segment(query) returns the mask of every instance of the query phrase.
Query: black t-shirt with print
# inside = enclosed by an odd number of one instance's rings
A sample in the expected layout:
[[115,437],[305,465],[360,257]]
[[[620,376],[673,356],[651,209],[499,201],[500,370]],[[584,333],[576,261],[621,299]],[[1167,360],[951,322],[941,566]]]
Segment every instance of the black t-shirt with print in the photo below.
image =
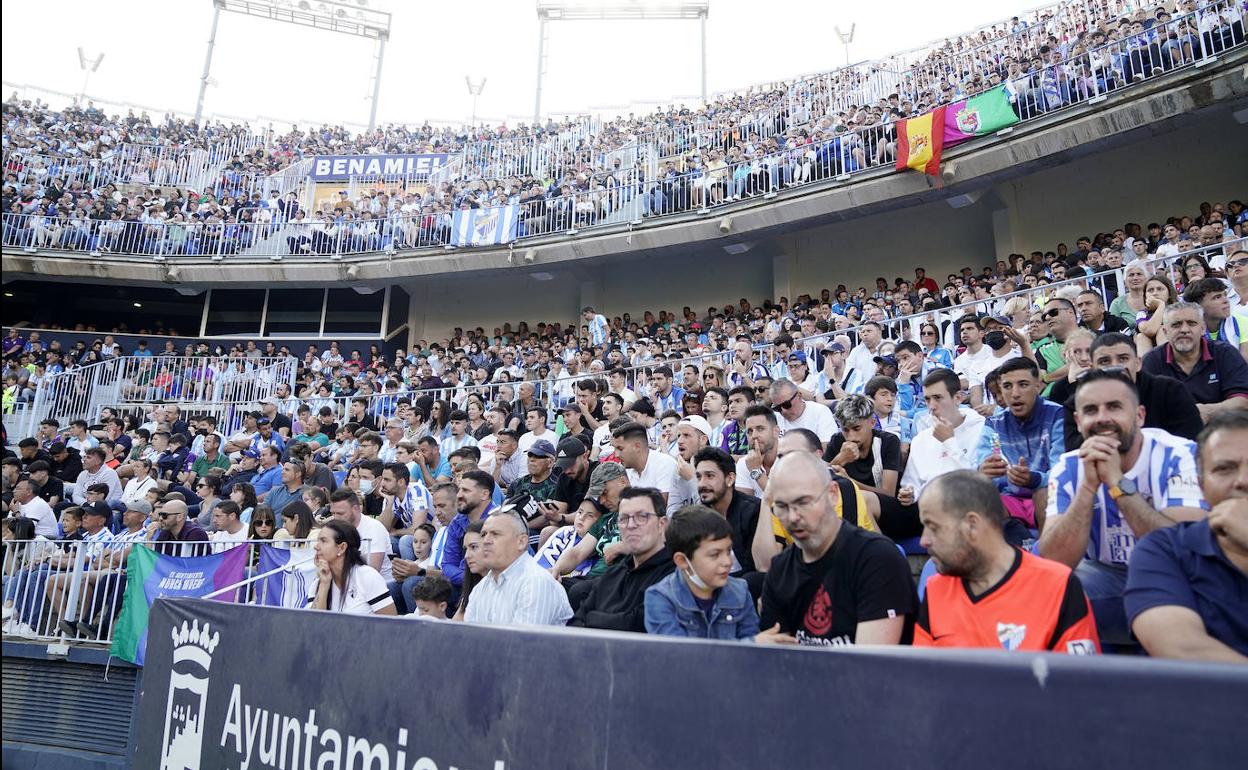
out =
[[907,618],[901,643],[909,643],[912,637],[914,617],[917,605],[915,589],[907,561],[893,542],[881,535],[866,531],[843,520],[837,537],[823,558],[811,563],[804,562],[800,550],[792,544],[774,559],[767,573],[762,593],[761,629],[769,629],[779,622],[782,633],[793,634],[801,645],[838,646],[854,643],[858,623],[900,616]]

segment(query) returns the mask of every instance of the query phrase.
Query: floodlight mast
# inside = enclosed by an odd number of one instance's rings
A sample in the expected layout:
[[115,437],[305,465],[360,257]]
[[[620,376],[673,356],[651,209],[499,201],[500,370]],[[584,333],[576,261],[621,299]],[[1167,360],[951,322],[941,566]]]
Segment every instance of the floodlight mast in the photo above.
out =
[[[231,0],[213,0],[213,16],[194,118],[198,125],[202,117],[206,92],[209,83],[211,67],[221,11],[375,40],[377,44],[373,74],[369,126],[370,131],[375,127],[385,46],[391,31],[391,14],[367,6],[364,0],[355,0],[355,4],[333,0]],[[369,6],[377,0],[367,0]]]
[[693,0],[656,3],[620,0],[615,4],[599,6],[589,6],[573,2],[559,2],[555,0],[538,0],[536,9],[539,22],[537,75],[533,124],[540,124],[541,117],[542,89],[546,66],[546,53],[548,35],[547,24],[556,21],[638,20],[651,21],[700,20],[701,57],[701,97],[703,104],[707,102],[706,25],[709,14],[709,0]]

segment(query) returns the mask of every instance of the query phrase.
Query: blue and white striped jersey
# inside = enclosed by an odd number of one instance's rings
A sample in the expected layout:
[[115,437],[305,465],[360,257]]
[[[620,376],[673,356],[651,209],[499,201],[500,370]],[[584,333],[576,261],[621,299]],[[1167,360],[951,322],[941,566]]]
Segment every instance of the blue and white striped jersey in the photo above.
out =
[[[1161,429],[1142,428],[1143,447],[1135,465],[1124,476],[1134,482],[1142,499],[1157,510],[1173,507],[1209,508],[1200,489],[1196,463],[1196,444],[1190,440],[1174,436]],[[1096,495],[1087,558],[1110,564],[1127,564],[1137,539],[1106,488],[1102,485]],[[1046,515],[1051,520],[1066,513],[1081,481],[1083,470],[1077,449],[1063,454],[1051,474]]]
[[597,346],[605,343],[608,336],[608,321],[602,314],[595,314],[588,324],[590,335],[591,344]]

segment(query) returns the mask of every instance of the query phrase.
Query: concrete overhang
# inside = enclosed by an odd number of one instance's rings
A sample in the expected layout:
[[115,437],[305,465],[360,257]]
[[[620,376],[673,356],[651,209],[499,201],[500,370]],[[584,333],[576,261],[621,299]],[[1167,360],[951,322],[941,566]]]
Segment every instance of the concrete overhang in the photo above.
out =
[[[716,208],[708,215],[685,213],[647,221],[639,225],[619,224],[590,229],[575,237],[561,235],[525,240],[512,248],[440,249],[351,258],[335,261],[286,257],[282,262],[232,257],[223,262],[181,256],[160,264],[145,258],[44,252],[29,253],[5,245],[2,264],[5,280],[28,279],[192,286],[301,285],[380,285],[428,277],[514,270],[520,274],[557,265],[567,268],[644,254],[657,256],[698,245],[726,246],[940,200],[964,204],[994,185],[1205,120],[1230,119],[1248,109],[1248,49],[1239,49],[1203,66],[1163,76],[1093,104],[1085,104],[1018,125],[1000,135],[979,139],[945,153],[940,180],[914,172],[896,173],[889,166],[860,174],[842,182],[830,181],[785,191],[772,200],[753,200]],[[725,217],[731,217],[729,236],[720,227]],[[531,250],[532,261],[518,259]],[[167,274],[176,266],[176,281]]]

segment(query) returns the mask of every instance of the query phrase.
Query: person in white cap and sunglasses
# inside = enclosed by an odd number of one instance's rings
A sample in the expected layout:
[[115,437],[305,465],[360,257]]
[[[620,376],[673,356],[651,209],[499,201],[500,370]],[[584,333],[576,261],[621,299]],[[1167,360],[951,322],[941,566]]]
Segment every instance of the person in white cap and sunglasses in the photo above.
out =
[[683,417],[676,426],[677,466],[677,476],[670,504],[682,506],[700,503],[693,459],[698,452],[709,444],[713,432],[707,420],[700,415]]

